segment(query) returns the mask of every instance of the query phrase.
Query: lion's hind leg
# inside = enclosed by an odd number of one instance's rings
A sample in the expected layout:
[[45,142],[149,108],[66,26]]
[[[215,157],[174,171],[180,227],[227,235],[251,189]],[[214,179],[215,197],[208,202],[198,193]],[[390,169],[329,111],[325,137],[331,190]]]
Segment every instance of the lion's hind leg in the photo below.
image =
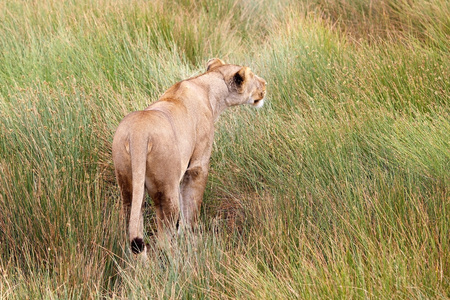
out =
[[168,238],[169,242],[174,233],[176,232],[179,221],[179,216],[180,212],[179,205],[179,185],[175,183],[171,185],[167,185],[160,187],[153,191],[149,191],[155,207],[156,212],[157,226],[157,235],[160,242],[165,242],[164,239]]
[[118,183],[122,202],[121,213],[120,217],[122,222],[124,221],[126,228],[125,233],[127,229],[128,231],[129,222],[129,218],[131,209],[132,195],[132,185],[129,177],[121,173],[116,170],[116,176]]

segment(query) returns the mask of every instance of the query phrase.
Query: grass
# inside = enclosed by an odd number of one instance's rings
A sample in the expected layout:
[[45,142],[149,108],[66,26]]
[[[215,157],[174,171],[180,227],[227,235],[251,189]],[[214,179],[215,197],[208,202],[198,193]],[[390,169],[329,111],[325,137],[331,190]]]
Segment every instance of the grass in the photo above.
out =
[[[0,298],[17,299],[52,298],[100,298],[357,299],[450,299],[450,171],[449,22],[450,6],[445,0],[411,1],[394,0],[374,1],[319,0],[298,1],[166,1],[28,1],[11,0],[0,2],[0,191]],[[146,107],[175,82],[203,72],[205,62],[212,57],[247,65],[269,82],[267,106],[257,111],[247,107],[231,108],[218,120],[209,180],[201,216],[201,231],[195,236],[179,236],[170,252],[153,249],[150,263],[144,266],[129,256],[120,211],[120,197],[113,173],[110,145],[116,125],[128,112]]]

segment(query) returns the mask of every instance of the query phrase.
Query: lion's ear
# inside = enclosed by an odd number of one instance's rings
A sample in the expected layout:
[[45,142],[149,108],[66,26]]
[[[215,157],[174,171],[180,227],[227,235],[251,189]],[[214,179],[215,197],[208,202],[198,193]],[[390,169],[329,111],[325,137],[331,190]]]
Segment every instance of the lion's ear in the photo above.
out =
[[212,69],[220,66],[225,64],[222,60],[217,58],[212,58],[214,59],[210,59],[207,63],[207,70],[205,71],[208,71]]
[[240,93],[243,91],[243,87],[250,75],[250,69],[247,67],[242,67],[233,77],[233,81],[239,93]]

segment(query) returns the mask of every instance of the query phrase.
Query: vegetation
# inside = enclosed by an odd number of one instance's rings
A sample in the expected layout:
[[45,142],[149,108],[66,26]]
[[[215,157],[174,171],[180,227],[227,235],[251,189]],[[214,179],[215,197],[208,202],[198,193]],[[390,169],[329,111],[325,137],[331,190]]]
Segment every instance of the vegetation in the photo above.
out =
[[[0,298],[16,299],[57,298],[123,298],[358,299],[450,299],[450,50],[450,3],[444,0],[391,0],[369,1],[328,0],[280,1],[192,0],[42,1],[10,0],[0,1]],[[215,56],[232,63],[247,65],[269,82],[267,106],[257,111],[244,107],[230,109],[218,120],[210,173],[198,235],[178,237],[170,251],[151,249],[151,261],[144,267],[129,254],[120,214],[119,190],[115,182],[110,147],[116,125],[128,112],[144,108],[177,81],[204,72],[206,60]]]

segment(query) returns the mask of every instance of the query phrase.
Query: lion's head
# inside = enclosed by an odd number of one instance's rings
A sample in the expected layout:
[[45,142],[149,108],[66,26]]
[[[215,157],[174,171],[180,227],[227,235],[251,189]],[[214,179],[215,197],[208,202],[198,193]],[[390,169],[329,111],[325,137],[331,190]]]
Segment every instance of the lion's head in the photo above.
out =
[[243,104],[249,104],[254,107],[259,108],[263,106],[266,93],[266,81],[253,73],[248,67],[243,67],[235,65],[225,64],[221,59],[215,58],[208,61],[207,66],[207,72],[216,72],[222,74],[224,80],[227,85],[230,92],[235,93],[235,97],[229,97],[227,105],[231,106]]

